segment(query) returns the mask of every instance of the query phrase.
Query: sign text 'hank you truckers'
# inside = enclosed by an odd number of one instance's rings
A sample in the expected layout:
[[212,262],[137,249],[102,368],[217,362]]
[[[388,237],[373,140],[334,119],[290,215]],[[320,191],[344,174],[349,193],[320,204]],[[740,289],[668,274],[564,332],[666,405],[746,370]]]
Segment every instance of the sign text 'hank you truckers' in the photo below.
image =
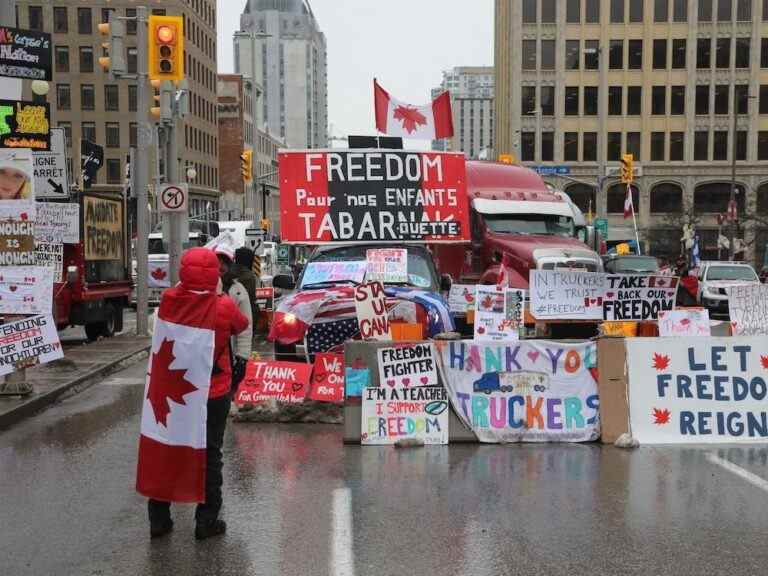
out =
[[33,80],[52,81],[52,52],[51,35],[43,32],[0,26],[0,77],[9,77]]
[[330,150],[326,151],[289,151],[280,153],[279,166],[281,211],[281,233],[285,242],[316,244],[320,243],[365,241],[378,242],[448,242],[469,240],[469,213],[466,192],[465,160],[462,154],[424,152]]
[[83,228],[86,260],[122,260],[124,243],[123,230],[123,206],[120,201],[93,196],[84,196],[83,201]]
[[677,443],[706,443],[765,442],[768,437],[768,355],[764,336],[735,336],[716,338],[632,338],[626,340],[630,422],[633,435],[640,443],[656,444]]
[[63,357],[63,352],[54,320],[51,315],[39,315],[0,325],[0,375],[5,375],[16,371],[21,365],[28,366],[30,362],[34,361],[38,364],[43,364]]

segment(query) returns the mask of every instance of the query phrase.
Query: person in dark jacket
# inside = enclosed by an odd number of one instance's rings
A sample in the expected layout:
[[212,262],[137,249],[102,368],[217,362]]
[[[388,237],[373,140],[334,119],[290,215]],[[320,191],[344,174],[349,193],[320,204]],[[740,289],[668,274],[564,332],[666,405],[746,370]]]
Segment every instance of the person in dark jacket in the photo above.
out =
[[255,325],[258,309],[256,302],[256,295],[255,291],[260,282],[253,272],[252,268],[255,255],[253,251],[246,247],[240,247],[235,251],[234,260],[234,264],[231,268],[231,274],[245,289],[251,302],[252,318]]

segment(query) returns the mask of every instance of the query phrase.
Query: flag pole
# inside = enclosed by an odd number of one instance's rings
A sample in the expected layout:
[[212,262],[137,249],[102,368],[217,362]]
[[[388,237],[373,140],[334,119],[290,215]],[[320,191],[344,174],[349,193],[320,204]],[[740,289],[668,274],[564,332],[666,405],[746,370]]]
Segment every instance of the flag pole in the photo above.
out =
[[631,187],[631,183],[627,183],[627,193],[629,196],[631,209],[632,211],[633,224],[635,232],[637,248],[637,254],[641,256],[641,248],[639,240],[639,236],[636,219],[636,215]]

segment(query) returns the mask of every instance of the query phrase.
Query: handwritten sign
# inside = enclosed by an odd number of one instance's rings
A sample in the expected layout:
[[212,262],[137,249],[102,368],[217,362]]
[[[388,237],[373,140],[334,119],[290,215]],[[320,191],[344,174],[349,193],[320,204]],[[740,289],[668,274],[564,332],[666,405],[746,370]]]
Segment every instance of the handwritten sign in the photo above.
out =
[[367,271],[366,279],[369,281],[377,281],[385,283],[403,283],[408,282],[408,255],[406,249],[371,249],[366,251]]
[[745,285],[734,286],[728,288],[728,302],[731,325],[733,334],[742,336],[761,335],[768,335],[768,286],[756,283]]
[[74,244],[79,243],[80,229],[80,205],[76,203],[36,202],[35,237],[39,242]]
[[123,203],[117,200],[93,196],[83,196],[83,228],[86,260],[122,260],[124,247],[123,224]]
[[274,307],[274,287],[266,287],[264,288],[256,288],[255,295],[256,302],[260,310],[265,311],[271,311]]
[[476,292],[476,303],[474,323],[474,340],[492,340],[497,341],[518,340],[520,328],[523,324],[523,312],[525,297],[525,291],[492,285],[478,285]]
[[476,285],[462,284],[452,284],[449,294],[449,306],[450,312],[457,313],[466,313],[467,311],[475,309],[475,301]]
[[33,150],[50,150],[50,109],[47,103],[38,103],[22,101],[0,100],[0,148],[28,149]]
[[665,276],[623,275],[606,275],[606,288],[603,299],[603,319],[608,320],[657,320],[660,312],[674,310],[678,278]]
[[378,363],[381,386],[396,387],[431,386],[438,384],[436,362],[434,348],[431,343],[419,343],[402,345],[393,347],[381,348],[377,350]]
[[0,149],[0,220],[6,220],[10,219],[34,221],[36,211],[33,161],[31,150],[8,150]]
[[33,80],[52,81],[52,47],[50,34],[38,31],[19,29],[0,25],[0,77],[9,77]]
[[53,270],[47,267],[33,266],[20,266],[18,267],[6,267],[0,268],[0,313],[11,314],[52,314],[53,283]]
[[14,372],[23,367],[51,362],[64,356],[53,317],[49,315],[39,315],[0,325],[0,375],[4,375]]
[[659,336],[664,337],[695,336],[711,336],[709,313],[707,309],[678,309],[676,310],[660,312],[658,322],[659,332]]
[[240,405],[257,403],[269,399],[274,399],[282,403],[300,403],[304,401],[309,387],[312,365],[304,363],[269,361],[251,361],[247,364],[245,376],[235,396],[235,403]]
[[536,319],[565,319],[598,320],[603,318],[602,308],[607,276],[603,274],[574,271],[531,270],[530,275],[530,286],[531,312]]
[[64,260],[63,255],[63,244],[52,244],[35,242],[35,262],[37,266],[51,268],[53,277],[53,282],[63,282],[64,278],[63,264]]
[[12,266],[35,265],[35,260],[34,222],[30,220],[23,220],[9,219],[0,221],[0,266]]
[[364,279],[367,268],[367,263],[363,261],[350,261],[348,262],[313,262],[308,264],[304,272],[302,279],[302,287],[308,287],[314,284],[330,283],[347,281],[351,281],[355,283],[361,283]]
[[386,303],[386,296],[382,284],[378,282],[360,284],[355,290],[355,298],[356,314],[362,339],[369,340],[387,341],[391,340],[391,335]]
[[344,377],[344,358],[343,354],[324,353],[316,353],[312,378],[312,386],[308,396],[310,400],[322,402],[339,403],[343,403],[344,399],[345,378]]
[[391,445],[402,439],[419,439],[429,445],[448,444],[448,436],[449,407],[446,391],[442,386],[406,387],[384,387],[367,387],[363,392],[362,408],[361,444],[366,445]]

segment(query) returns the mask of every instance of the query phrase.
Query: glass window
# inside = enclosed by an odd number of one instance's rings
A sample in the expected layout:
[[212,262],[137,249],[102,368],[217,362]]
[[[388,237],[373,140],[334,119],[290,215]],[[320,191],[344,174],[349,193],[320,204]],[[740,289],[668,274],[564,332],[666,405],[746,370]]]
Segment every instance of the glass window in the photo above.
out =
[[43,31],[43,10],[41,6],[28,6],[28,29],[36,31]]
[[620,159],[622,150],[621,145],[621,132],[609,132],[607,135],[607,161],[617,161]]
[[600,0],[586,0],[585,5],[585,21],[588,23],[599,23],[600,19]]
[[642,48],[643,40],[628,40],[628,69],[642,69]]
[[55,6],[53,10],[54,24],[54,29],[53,27],[55,33],[68,33],[68,13],[66,7]]
[[679,185],[671,183],[661,183],[656,185],[651,189],[650,198],[650,209],[652,213],[677,213],[682,212],[683,205],[682,202],[682,189]]
[[104,85],[105,103],[105,111],[119,111],[119,91],[117,85]]
[[93,33],[91,8],[86,8],[80,7],[77,12],[78,16],[78,34],[89,35]]
[[138,139],[138,124],[135,122],[131,122],[129,125],[129,147],[137,147]]
[[768,68],[768,38],[761,38],[760,68]]
[[747,159],[747,131],[737,131],[736,136],[736,159],[743,161]]
[[137,111],[137,85],[128,85],[128,110],[132,112]]
[[584,115],[590,116],[594,116],[598,114],[598,86],[585,86],[583,95],[584,103]]
[[65,142],[65,146],[69,148],[72,146],[72,128],[70,122],[58,122],[58,127],[63,129],[64,131]]
[[57,84],[56,90],[57,94],[57,108],[60,110],[71,110],[71,89],[69,84]]
[[80,73],[93,73],[94,67],[94,61],[93,48],[89,46],[81,46],[79,49]]
[[639,86],[629,86],[627,89],[627,115],[641,115],[642,111],[642,88]]
[[672,86],[670,90],[670,113],[673,115],[681,115],[685,114],[685,86]]
[[[694,193],[694,213],[724,213],[727,209],[730,196],[731,185],[730,182],[716,182],[696,186]],[[739,205],[739,212],[743,212],[743,207],[744,195],[737,192],[737,202]],[[737,184],[737,191],[741,188]]]
[[731,38],[717,38],[716,43],[716,68],[730,68],[730,58]]
[[599,40],[585,40],[585,48],[584,67],[588,70],[599,70]]
[[541,70],[554,70],[555,66],[555,40],[541,40]]
[[768,114],[768,85],[761,85],[759,89],[759,112],[762,116],[762,114]]
[[535,161],[535,132],[521,132],[521,161]]
[[666,115],[666,86],[652,86],[652,115]]
[[547,131],[541,133],[541,161],[554,161],[554,132]]
[[565,115],[579,115],[579,86],[567,86],[565,89]]
[[577,132],[565,132],[563,141],[564,151],[563,153],[564,161],[569,162],[578,162],[578,153],[579,145]]
[[643,6],[644,0],[629,0],[629,22],[643,22]]
[[684,161],[684,132],[670,132],[670,161]]
[[108,184],[122,184],[121,171],[121,164],[119,159],[106,159],[106,180]]
[[55,51],[56,72],[61,73],[68,73],[70,68],[69,59],[69,48],[66,46],[56,46]]
[[746,22],[751,21],[751,4],[752,0],[738,0],[737,7],[737,20],[741,22]]
[[536,40],[522,40],[522,70],[536,70]]
[[120,148],[120,127],[119,123],[115,122],[107,122],[105,126],[106,140],[106,146],[112,148]]
[[623,114],[622,110],[623,88],[622,86],[610,86],[608,90],[608,115],[615,115],[619,116]]
[[138,54],[136,48],[127,48],[127,56],[126,61],[127,71],[130,73],[137,73],[137,60]]
[[717,16],[718,22],[726,22],[732,20],[732,0],[717,0]]
[[696,131],[694,134],[694,161],[704,161],[708,160],[709,132],[707,131]]
[[[626,184],[617,183],[610,186],[607,192],[607,212],[610,214],[622,214],[624,211],[624,205],[626,196],[627,188]],[[636,214],[640,213],[639,192],[637,187],[631,184],[632,199],[634,208]]]
[[711,67],[711,38],[699,38],[697,41],[697,69],[707,69]]
[[728,160],[728,131],[714,131],[713,148],[713,160]]
[[715,95],[714,110],[715,114],[726,115],[729,113],[729,97],[730,85],[717,85],[715,88]]
[[669,13],[669,5],[668,0],[654,0],[654,22],[667,22]]
[[768,160],[768,131],[758,131],[758,148],[757,152],[758,160]]
[[81,108],[84,110],[95,110],[95,90],[93,84],[81,84]]
[[522,19],[523,23],[536,23],[537,0],[522,0]]
[[566,23],[580,23],[580,12],[581,4],[580,0],[567,0],[566,17]]
[[768,21],[768,0],[762,0],[762,17],[763,21]]
[[710,92],[709,85],[696,85],[695,104],[695,113],[698,115],[709,115],[709,100]]
[[673,0],[673,22],[687,22],[687,4],[688,0]]
[[651,132],[651,161],[665,161],[665,132]]
[[624,8],[625,0],[610,0],[610,23],[624,23],[625,18],[624,15]]
[[698,0],[698,20],[702,22],[711,22],[713,13],[713,0]]
[[623,40],[619,39],[620,40],[610,40],[609,49],[609,69],[623,69]]
[[95,123],[91,122],[81,122],[81,138],[84,140],[95,143],[96,141],[96,130]]
[[667,69],[667,39],[654,39],[653,44],[653,69]]
[[566,40],[565,47],[565,70],[579,70],[580,50],[580,40]]
[[736,38],[735,43],[735,68],[750,68],[750,38]]
[[536,86],[523,86],[521,96],[521,115],[526,116],[531,116],[536,114]]
[[684,69],[686,66],[686,39],[674,39],[672,42],[672,69]]
[[591,212],[594,213],[596,205],[595,199],[596,195],[596,187],[581,183],[576,183],[568,185],[565,189],[565,191],[575,205],[585,213]]
[[628,132],[626,136],[627,137],[626,148],[628,154],[632,154],[634,158],[634,161],[641,161],[641,132]]
[[541,0],[541,23],[554,23],[556,15],[556,0]]
[[585,132],[582,134],[582,138],[583,146],[582,144],[583,161],[588,162],[593,162],[597,161],[597,132]]
[[[129,19],[126,22],[126,33],[129,35],[136,35],[137,31],[137,23],[135,19],[136,15],[136,8],[125,8],[125,16]],[[185,31],[187,31],[189,27],[185,26]]]
[[555,98],[555,86],[540,86],[541,112],[543,116],[554,116]]
[[748,106],[749,98],[748,91],[749,85],[734,85],[734,97],[736,109],[736,114],[748,114]]

